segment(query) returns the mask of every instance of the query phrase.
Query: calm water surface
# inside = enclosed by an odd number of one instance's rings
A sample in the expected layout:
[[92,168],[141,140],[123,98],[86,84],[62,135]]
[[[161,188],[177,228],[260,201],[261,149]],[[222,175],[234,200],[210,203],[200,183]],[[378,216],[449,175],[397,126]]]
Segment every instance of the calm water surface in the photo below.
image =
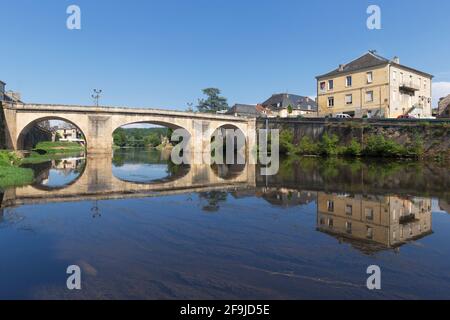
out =
[[[260,169],[250,166],[230,167],[176,167],[167,162],[167,156],[154,151],[134,150],[117,150],[113,158],[74,158],[34,165],[37,178],[35,185],[0,192],[0,298],[62,299],[262,299],[355,298],[359,299],[450,298],[450,173],[447,165],[392,162],[368,162],[306,158],[284,160],[278,176],[264,177],[259,174]],[[79,265],[82,270],[82,291],[69,292],[66,287],[68,265]],[[382,271],[382,290],[374,292],[366,289],[367,269],[371,265],[379,265]]]

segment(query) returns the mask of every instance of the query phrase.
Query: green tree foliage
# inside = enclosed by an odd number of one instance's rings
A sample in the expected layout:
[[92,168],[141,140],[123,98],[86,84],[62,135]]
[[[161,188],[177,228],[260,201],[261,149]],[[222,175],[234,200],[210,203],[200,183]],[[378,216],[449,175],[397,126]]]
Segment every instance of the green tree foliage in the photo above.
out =
[[211,113],[216,113],[217,111],[228,110],[229,108],[227,101],[225,97],[220,96],[221,92],[218,88],[208,88],[203,90],[203,94],[208,97],[205,99],[199,99],[197,108],[200,112]]
[[293,107],[289,104],[287,109],[289,114],[292,114],[293,112]]
[[345,147],[344,154],[347,156],[360,157],[362,154],[362,148],[360,143],[354,139],[353,138],[350,144],[346,149]]
[[127,140],[127,135],[125,129],[121,128],[119,128],[114,132],[113,137],[114,144],[117,146],[122,147],[126,146],[128,141]]
[[297,152],[296,147],[294,143],[294,134],[293,130],[282,130],[280,133],[280,141],[279,145],[280,149],[280,153],[285,154],[293,154]]
[[313,142],[311,138],[308,136],[306,136],[302,138],[299,145],[298,152],[303,155],[315,155],[319,154],[319,145]]
[[151,147],[158,147],[161,143],[161,137],[167,136],[171,129],[163,128],[139,128],[129,129],[119,128],[114,132],[113,136],[114,144],[120,147],[126,147],[141,148],[150,146]]
[[331,136],[326,133],[322,136],[322,140],[319,147],[320,149],[320,153],[325,156],[336,156],[340,154],[339,139],[336,135],[331,135]]

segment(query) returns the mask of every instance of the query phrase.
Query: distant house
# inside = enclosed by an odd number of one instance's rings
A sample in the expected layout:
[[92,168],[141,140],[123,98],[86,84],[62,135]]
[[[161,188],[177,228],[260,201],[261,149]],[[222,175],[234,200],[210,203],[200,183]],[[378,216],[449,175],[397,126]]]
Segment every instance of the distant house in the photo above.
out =
[[450,95],[447,95],[449,96],[440,99],[438,107],[438,117],[441,118],[450,118]]
[[6,83],[4,83],[4,82],[0,80],[0,101],[3,101],[4,100],[5,90]]
[[295,117],[302,116],[309,117],[317,115],[317,106],[316,101],[308,97],[292,94],[284,93],[272,95],[269,99],[262,103],[262,106],[267,109],[271,111],[271,116],[284,118],[291,117]]
[[0,80],[0,101],[13,102],[21,102],[21,97],[20,93],[11,91],[6,91],[6,83]]
[[53,138],[54,141],[59,140],[57,141],[74,142],[83,142],[84,140],[83,133],[82,135],[81,131],[74,126],[69,124],[64,124],[64,125],[57,127],[52,128]]
[[231,115],[243,117],[255,118],[266,117],[270,114],[270,110],[269,110],[265,108],[261,105],[236,104],[226,112],[227,115]]

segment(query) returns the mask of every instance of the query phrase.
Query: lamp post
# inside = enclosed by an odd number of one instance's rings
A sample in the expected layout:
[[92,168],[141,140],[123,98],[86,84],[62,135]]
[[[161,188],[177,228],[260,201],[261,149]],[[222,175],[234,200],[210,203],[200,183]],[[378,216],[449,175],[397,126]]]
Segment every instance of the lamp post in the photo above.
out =
[[91,96],[94,100],[96,106],[98,107],[99,105],[99,100],[101,96],[102,90],[94,89],[94,94],[91,95]]

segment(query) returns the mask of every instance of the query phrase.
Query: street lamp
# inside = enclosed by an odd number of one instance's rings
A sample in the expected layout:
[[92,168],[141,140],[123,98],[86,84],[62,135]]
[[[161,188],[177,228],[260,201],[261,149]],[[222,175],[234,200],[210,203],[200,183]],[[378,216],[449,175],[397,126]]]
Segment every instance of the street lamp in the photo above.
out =
[[98,107],[99,105],[99,100],[101,96],[102,90],[94,89],[94,95],[93,93],[91,97],[95,100],[94,101],[96,106]]

